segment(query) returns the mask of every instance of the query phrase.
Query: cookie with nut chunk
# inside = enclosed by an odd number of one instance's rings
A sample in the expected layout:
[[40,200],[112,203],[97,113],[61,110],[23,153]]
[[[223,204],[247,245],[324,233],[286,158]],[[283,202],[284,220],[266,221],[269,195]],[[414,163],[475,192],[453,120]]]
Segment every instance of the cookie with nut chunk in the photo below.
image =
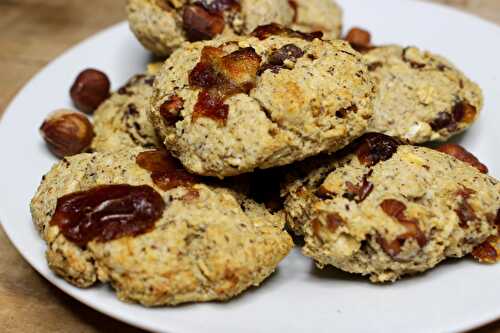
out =
[[151,104],[152,120],[166,146],[193,173],[221,178],[292,163],[322,152],[339,150],[365,131],[372,113],[372,102],[375,91],[366,66],[359,53],[355,51],[344,41],[323,41],[320,34],[309,34],[298,32],[276,25],[258,27],[251,37],[239,37],[187,44],[173,54],[165,63],[155,82]]
[[444,141],[470,127],[478,117],[483,105],[483,99],[481,89],[445,58],[411,47],[392,46],[372,47],[364,53],[364,58],[377,86],[378,92],[374,104],[374,114],[368,130],[394,136],[410,143],[417,144],[435,140]]
[[56,164],[44,178],[30,206],[34,222],[47,245],[46,257],[50,268],[67,281],[79,287],[89,287],[99,282],[110,283],[121,300],[138,302],[146,306],[173,305],[180,303],[230,299],[252,286],[257,286],[275,270],[278,264],[288,253],[294,244],[284,228],[284,219],[278,215],[272,215],[263,207],[224,187],[209,184],[185,171],[180,164],[164,151],[135,149],[118,152],[82,154],[67,158]]
[[[463,151],[448,147],[441,152],[427,148],[400,144],[396,139],[380,134],[370,133],[362,137],[337,156],[317,159],[302,167],[289,181],[283,190],[286,195],[285,210],[288,221],[296,232],[303,234],[305,238],[304,254],[314,259],[319,267],[331,265],[348,272],[368,275],[372,282],[395,281],[403,276],[429,270],[448,257],[462,257],[481,247],[489,238],[498,235],[500,207],[500,182],[486,174],[480,165]],[[459,157],[473,165],[468,164],[452,156]]]
[[142,44],[149,50],[159,56],[168,56],[184,42],[188,41],[192,42],[212,39],[226,35],[243,35],[249,33],[258,26],[274,22],[279,24],[290,25],[294,17],[294,10],[287,0],[205,0],[201,1],[187,0],[128,0],[127,8],[128,18],[131,29]]
[[162,145],[156,134],[155,129],[150,120],[148,111],[150,98],[153,90],[154,75],[148,74],[140,74],[131,78],[128,83],[115,92],[103,103],[99,107],[94,114],[94,130],[96,135],[92,143],[92,149],[95,151],[110,151],[134,148],[134,147],[153,148],[161,147]]

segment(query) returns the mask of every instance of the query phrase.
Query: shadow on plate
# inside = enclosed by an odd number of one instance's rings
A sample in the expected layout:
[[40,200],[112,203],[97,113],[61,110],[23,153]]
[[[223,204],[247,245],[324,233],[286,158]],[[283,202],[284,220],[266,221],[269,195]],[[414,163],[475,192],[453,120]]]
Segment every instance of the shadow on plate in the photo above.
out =
[[473,260],[469,257],[460,259],[452,258],[445,260],[430,270],[412,275],[407,275],[394,283],[388,282],[375,284],[370,282],[368,275],[364,276],[360,274],[349,273],[336,268],[330,265],[326,266],[322,269],[320,269],[313,263],[311,264],[310,273],[313,278],[319,280],[324,281],[328,280],[358,283],[380,287],[389,287],[395,285],[404,285],[407,283],[413,283],[417,281],[422,281],[426,280],[434,274],[438,273],[438,271],[450,266],[456,265],[465,260]]

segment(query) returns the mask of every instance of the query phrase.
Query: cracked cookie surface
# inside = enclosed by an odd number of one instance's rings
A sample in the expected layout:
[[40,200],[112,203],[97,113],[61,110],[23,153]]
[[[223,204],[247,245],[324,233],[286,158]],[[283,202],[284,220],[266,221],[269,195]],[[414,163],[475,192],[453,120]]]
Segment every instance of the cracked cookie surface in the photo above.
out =
[[240,37],[188,44],[174,53],[165,63],[155,82],[151,108],[153,122],[168,149],[173,152],[190,171],[197,174],[223,177],[286,164],[326,151],[335,151],[342,148],[365,131],[372,113],[373,85],[360,55],[344,41],[325,41],[306,35],[287,30],[280,36],[268,34],[268,30],[282,30],[276,26],[267,26],[255,32],[256,37]]
[[295,231],[305,237],[304,254],[314,259],[319,266],[332,265],[345,271],[369,276],[372,282],[394,281],[405,275],[426,271],[448,257],[463,257],[490,237],[497,234],[500,209],[500,184],[497,180],[450,156],[431,149],[398,144],[394,139],[378,134],[369,134],[359,139],[343,156],[319,158],[302,167],[290,180],[283,191],[286,195],[285,208],[288,222]]
[[109,99],[102,103],[95,113],[93,119],[95,135],[91,148],[95,151],[111,151],[138,147],[149,148],[155,148],[163,145],[156,135],[154,127],[149,118],[149,102],[153,88],[154,76],[140,74],[131,78],[127,84],[111,95]]
[[[126,151],[88,154],[83,154],[67,158],[55,165],[44,178],[30,206],[34,222],[47,244],[46,258],[51,269],[69,282],[80,287],[89,287],[98,282],[110,282],[121,300],[138,302],[147,306],[172,305],[180,303],[230,299],[252,286],[257,286],[276,269],[277,264],[288,254],[293,245],[289,235],[283,230],[284,220],[278,215],[272,215],[263,207],[226,188],[209,185],[180,169],[176,169],[166,174],[150,172],[161,165],[161,158],[155,157],[158,151],[145,152],[141,149],[130,149]],[[102,234],[112,240],[91,239],[84,243],[75,242],[60,224],[54,224],[55,212],[59,212],[60,199],[87,191],[98,191],[107,186],[122,186],[146,188],[151,192],[157,193],[164,202],[164,209],[152,228],[132,235],[117,237],[113,231]],[[90,219],[104,215],[103,221],[110,223],[122,217],[128,225],[136,220],[127,220],[128,205],[121,205],[119,200],[111,200],[97,206]],[[74,233],[89,225],[71,229]],[[106,218],[106,211],[114,213]]]
[[367,63],[378,90],[374,103],[374,114],[370,122],[369,131],[384,133],[396,137],[413,144],[417,144],[435,140],[444,141],[470,127],[478,117],[483,105],[483,99],[481,89],[470,80],[445,58],[411,47],[405,48],[394,45],[373,48],[364,53],[364,58]]

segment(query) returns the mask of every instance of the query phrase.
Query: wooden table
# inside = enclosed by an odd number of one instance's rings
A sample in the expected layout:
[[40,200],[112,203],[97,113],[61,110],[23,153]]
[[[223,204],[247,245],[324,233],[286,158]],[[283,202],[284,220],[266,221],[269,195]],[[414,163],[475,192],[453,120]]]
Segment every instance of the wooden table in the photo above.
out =
[[[98,31],[124,19],[124,0],[0,0],[0,114],[21,87],[39,70],[67,48]],[[0,268],[0,331],[5,332],[129,332],[142,332],[137,329],[121,323],[103,315],[81,304],[58,290],[36,273],[22,258],[10,243],[0,227],[0,253],[2,257]],[[479,15],[487,19],[500,23],[500,2],[496,0],[428,0],[453,6]],[[493,332],[500,333],[500,321],[474,332]]]

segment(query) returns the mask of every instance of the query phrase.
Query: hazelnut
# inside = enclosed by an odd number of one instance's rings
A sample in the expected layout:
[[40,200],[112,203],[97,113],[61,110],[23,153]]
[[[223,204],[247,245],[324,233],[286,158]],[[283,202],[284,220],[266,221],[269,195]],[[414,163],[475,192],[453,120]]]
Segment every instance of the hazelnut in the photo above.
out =
[[61,158],[67,156],[78,154],[88,149],[93,139],[94,135],[93,127],[89,120],[81,113],[63,110],[59,110],[49,115],[40,127],[41,134],[52,153]]
[[106,74],[100,71],[93,69],[86,69],[78,75],[70,90],[70,95],[74,104],[80,111],[91,114],[98,108],[100,104],[108,98],[110,94],[110,82]]
[[354,27],[347,34],[345,38],[346,41],[349,42],[354,49],[359,51],[363,51],[370,48],[371,46],[371,34],[367,31],[363,29]]

